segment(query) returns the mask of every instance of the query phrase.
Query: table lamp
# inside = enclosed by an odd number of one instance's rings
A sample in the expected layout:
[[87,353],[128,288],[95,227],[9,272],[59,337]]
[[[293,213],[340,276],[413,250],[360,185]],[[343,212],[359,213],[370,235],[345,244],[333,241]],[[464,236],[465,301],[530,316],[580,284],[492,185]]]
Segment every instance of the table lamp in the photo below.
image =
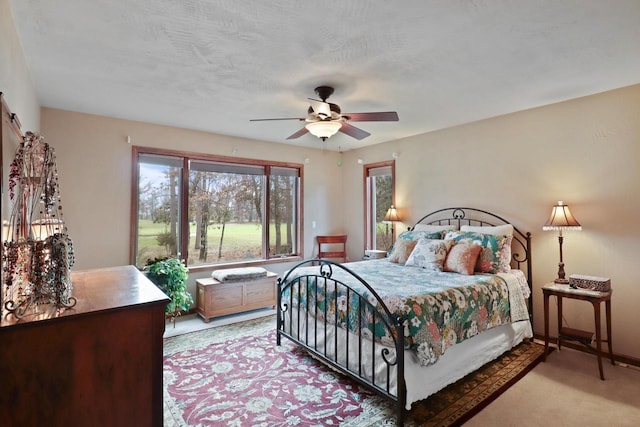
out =
[[543,227],[543,231],[555,230],[559,231],[559,240],[560,258],[558,276],[554,281],[555,283],[564,284],[568,284],[569,280],[565,278],[562,246],[563,244],[563,238],[562,234],[563,230],[582,230],[580,223],[575,218],[569,210],[569,206],[564,204],[563,201],[558,201],[557,205],[553,206],[550,217]]
[[391,244],[393,244],[394,240],[394,231],[393,224],[396,222],[400,221],[400,220],[397,214],[396,208],[392,204],[389,209],[387,211],[382,222],[385,223],[387,228],[386,233],[388,236],[388,225],[392,223],[391,238]]

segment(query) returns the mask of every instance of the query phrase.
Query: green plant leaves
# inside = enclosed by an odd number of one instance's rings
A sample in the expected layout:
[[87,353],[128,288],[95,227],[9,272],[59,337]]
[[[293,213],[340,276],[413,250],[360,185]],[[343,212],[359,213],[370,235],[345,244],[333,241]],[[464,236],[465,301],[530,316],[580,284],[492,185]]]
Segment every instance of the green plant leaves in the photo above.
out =
[[186,288],[186,283],[188,276],[188,270],[183,261],[175,258],[168,258],[166,259],[157,259],[150,262],[147,266],[147,277],[172,300],[165,307],[165,313],[173,318],[177,317],[181,311],[188,311],[190,306],[193,302],[193,298]]

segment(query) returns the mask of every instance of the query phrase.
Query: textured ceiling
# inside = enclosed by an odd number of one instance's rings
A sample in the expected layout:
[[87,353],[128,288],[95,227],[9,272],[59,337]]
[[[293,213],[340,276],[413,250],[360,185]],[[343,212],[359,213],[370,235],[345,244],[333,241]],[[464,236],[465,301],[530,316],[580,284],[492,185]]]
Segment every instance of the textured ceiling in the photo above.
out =
[[[625,86],[640,83],[640,0],[417,0],[393,1],[217,0],[10,0],[14,19],[39,100],[43,106],[168,125],[275,142],[347,150]],[[324,142],[308,134],[292,142],[285,139],[304,124],[298,121],[248,122],[251,118],[304,117],[315,87],[326,83],[337,88],[330,101],[341,105],[343,112],[398,111],[400,122],[353,123],[373,134],[361,142],[341,133]]]

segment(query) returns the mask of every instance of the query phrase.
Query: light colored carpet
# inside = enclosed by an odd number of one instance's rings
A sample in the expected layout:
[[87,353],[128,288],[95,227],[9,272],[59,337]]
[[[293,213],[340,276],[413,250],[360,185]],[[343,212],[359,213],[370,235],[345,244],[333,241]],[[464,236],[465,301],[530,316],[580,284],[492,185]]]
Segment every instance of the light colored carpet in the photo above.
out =
[[640,370],[630,367],[612,366],[608,359],[603,359],[605,381],[600,381],[596,357],[579,351],[563,348],[560,352],[554,351],[547,357],[547,361],[539,363],[533,370],[465,424],[465,427],[504,426],[535,427],[546,425],[567,427],[616,426],[640,426]]

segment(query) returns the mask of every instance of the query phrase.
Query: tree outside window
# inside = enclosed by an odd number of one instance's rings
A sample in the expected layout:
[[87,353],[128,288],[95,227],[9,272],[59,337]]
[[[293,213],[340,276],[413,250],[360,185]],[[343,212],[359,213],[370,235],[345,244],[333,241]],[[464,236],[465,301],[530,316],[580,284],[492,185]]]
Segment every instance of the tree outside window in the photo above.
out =
[[177,256],[186,259],[188,266],[224,263],[243,263],[298,255],[301,172],[302,165],[269,164],[247,160],[235,162],[221,161],[213,156],[196,157],[161,155],[154,153],[139,152],[136,157],[138,166],[137,205],[135,247],[135,261],[137,266],[143,266],[150,257]]
[[366,226],[365,233],[366,242],[367,249],[389,250],[393,244],[392,237],[393,235],[392,230],[393,224],[384,223],[384,217],[387,211],[394,202],[394,177],[395,161],[389,161],[365,165],[365,204],[366,208],[365,217],[365,222]]
[[137,223],[137,242],[138,250],[135,263],[139,266],[144,266],[148,259],[176,256],[180,253],[179,224],[179,216],[180,184],[182,177],[182,162],[178,159],[164,156],[146,155],[140,161],[138,165],[138,181],[137,192],[138,196]]

